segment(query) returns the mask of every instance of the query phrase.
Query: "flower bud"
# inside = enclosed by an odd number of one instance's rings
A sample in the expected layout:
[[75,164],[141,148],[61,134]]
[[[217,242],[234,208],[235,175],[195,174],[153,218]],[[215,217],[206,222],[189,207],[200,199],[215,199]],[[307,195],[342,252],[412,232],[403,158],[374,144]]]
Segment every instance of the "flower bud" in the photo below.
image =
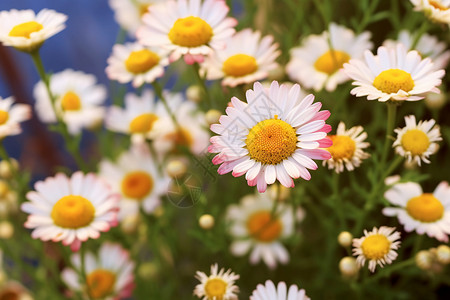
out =
[[8,161],[4,160],[0,161],[0,177],[5,179],[9,179],[11,178],[13,173],[13,169],[17,171],[19,167],[18,161],[12,158],[10,158],[10,161]]
[[342,231],[338,236],[338,240],[339,244],[343,247],[348,247],[352,245],[353,236],[350,232],[346,231]]
[[136,232],[139,224],[139,215],[137,214],[135,215],[129,215],[124,218],[121,222],[120,224],[122,231],[126,234],[132,234]]
[[141,278],[144,279],[149,279],[147,280],[153,279],[157,276],[158,272],[158,269],[155,263],[149,262],[148,262],[141,264],[141,265],[138,269],[138,273]]
[[0,222],[0,238],[3,239],[8,239],[12,237],[14,233],[14,228],[12,224],[8,221],[4,221]]
[[203,214],[199,219],[199,223],[200,227],[206,230],[210,229],[214,226],[215,222],[215,220],[213,216],[209,214]]
[[445,105],[447,101],[447,97],[445,93],[442,90],[441,93],[436,93],[430,92],[426,94],[425,99],[424,101],[426,106],[430,109],[434,109],[436,110],[440,109]]
[[441,245],[437,247],[436,254],[438,262],[445,265],[450,263],[450,247],[446,245]]
[[201,87],[197,85],[193,85],[189,87],[188,87],[186,91],[186,95],[187,99],[195,103],[199,103],[202,99],[203,95],[203,91]]
[[205,115],[205,119],[207,123],[208,124],[210,125],[215,124],[219,122],[219,118],[221,117],[222,113],[219,111],[215,109],[211,109],[207,111]]
[[347,257],[342,258],[339,263],[339,268],[341,273],[344,277],[349,278],[357,276],[359,271],[359,267],[354,257],[347,256]]
[[431,252],[427,250],[421,250],[416,254],[415,259],[416,264],[420,269],[425,270],[430,270],[433,264],[433,260],[434,260],[433,256]]
[[167,164],[166,169],[167,172],[170,177],[175,178],[179,178],[185,175],[187,171],[187,166],[185,162],[179,159],[173,159]]
[[0,180],[0,201],[1,201],[5,198],[6,198],[7,193],[10,191],[9,186],[7,182],[3,180]]

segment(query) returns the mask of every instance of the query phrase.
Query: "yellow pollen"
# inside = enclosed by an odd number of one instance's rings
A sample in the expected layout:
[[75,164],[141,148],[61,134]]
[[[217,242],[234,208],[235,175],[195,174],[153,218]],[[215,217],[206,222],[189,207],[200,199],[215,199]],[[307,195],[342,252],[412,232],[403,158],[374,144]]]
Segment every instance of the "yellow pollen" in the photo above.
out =
[[411,155],[421,155],[426,152],[430,144],[429,138],[428,137],[426,133],[421,130],[417,129],[410,129],[402,136],[401,143],[402,146],[405,150],[406,151],[411,153]]
[[375,88],[385,93],[396,93],[400,90],[407,92],[411,91],[414,87],[414,82],[411,76],[408,72],[398,69],[390,69],[381,72],[374,80],[373,84]]
[[441,5],[441,1],[430,0],[429,3],[430,5],[439,10],[443,10],[444,11],[449,9],[449,7],[447,7],[442,4]]
[[344,135],[332,135],[328,137],[332,140],[333,144],[328,148],[327,149],[330,153],[331,154],[333,159],[336,160],[350,159],[352,158],[354,154],[356,149],[356,145],[355,141],[348,136]]
[[331,50],[325,53],[318,58],[314,64],[315,69],[321,72],[331,75],[343,67],[343,64],[350,60],[350,56],[346,53],[342,51],[335,50],[331,51]]
[[126,197],[131,198],[137,200],[142,200],[146,196],[152,191],[154,185],[154,181],[152,176],[146,172],[142,171],[135,171],[127,174],[122,181],[121,186],[122,192]]
[[237,54],[228,58],[223,64],[222,71],[228,76],[238,77],[247,75],[255,72],[258,68],[258,66],[255,58],[251,56],[244,54]]
[[270,211],[262,211],[254,213],[250,216],[247,222],[247,228],[250,235],[254,238],[262,242],[271,242],[279,237],[282,231],[282,224],[279,219],[273,217]]
[[9,117],[9,113],[6,111],[0,110],[0,125],[2,125],[6,123],[8,121]]
[[51,212],[51,217],[53,220],[54,224],[60,227],[67,228],[75,229],[87,226],[93,221],[95,214],[95,209],[91,202],[87,199],[81,196],[75,195],[68,195],[63,197],[55,203]]
[[209,24],[199,17],[189,16],[190,17],[181,18],[176,20],[168,35],[168,36],[172,43],[180,46],[187,47],[196,47],[207,44],[211,39],[213,35],[213,30]]
[[14,26],[9,33],[9,36],[14,37],[19,37],[30,38],[31,33],[36,32],[37,32],[43,29],[43,25],[35,21],[30,21]]
[[148,71],[154,67],[158,64],[160,59],[157,54],[147,49],[140,50],[131,52],[129,56],[125,62],[125,66],[128,71],[135,74],[144,73]]
[[409,215],[413,218],[422,222],[433,222],[437,221],[441,219],[444,213],[444,207],[441,202],[437,199],[430,193],[425,193],[421,195],[413,198],[412,198],[407,202],[406,209]]
[[264,120],[258,123],[252,128],[250,130],[246,140],[246,145],[251,158],[261,163],[274,165],[279,163],[291,156],[297,148],[297,137],[295,129],[289,124],[284,121],[280,120],[276,118],[274,119]]
[[61,102],[61,106],[64,111],[76,111],[81,109],[81,101],[79,97],[76,93],[69,91],[62,97]]
[[379,234],[375,234],[369,236],[365,238],[361,245],[361,248],[364,255],[368,260],[377,260],[382,259],[389,253],[390,249],[391,242],[387,238],[385,235]]
[[219,278],[214,278],[212,279],[208,279],[208,280],[205,285],[205,290],[206,296],[210,299],[222,300],[224,295],[226,294],[227,284],[225,281]]
[[144,133],[148,132],[152,129],[154,122],[159,119],[158,118],[156,114],[150,113],[146,113],[138,116],[133,119],[130,123],[129,128],[131,133]]
[[114,291],[114,287],[116,280],[116,275],[110,271],[102,269],[98,269],[88,274],[86,279],[87,283],[88,292],[90,296],[94,299],[103,299],[109,295]]

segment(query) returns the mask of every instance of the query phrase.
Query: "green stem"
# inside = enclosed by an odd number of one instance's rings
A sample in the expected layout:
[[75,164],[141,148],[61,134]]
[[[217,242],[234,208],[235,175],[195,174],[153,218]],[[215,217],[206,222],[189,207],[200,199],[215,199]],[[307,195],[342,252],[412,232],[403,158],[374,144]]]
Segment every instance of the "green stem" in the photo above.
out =
[[332,194],[330,198],[330,199],[332,203],[330,203],[333,208],[336,209],[337,215],[341,229],[344,230],[346,227],[345,215],[343,209],[343,207],[342,198],[340,194],[339,183],[339,174],[335,172],[333,172],[332,181]]
[[427,21],[423,21],[425,22],[422,22],[421,27],[417,30],[412,44],[410,48],[406,50],[411,50],[415,49],[420,39],[423,35],[424,33],[428,31],[429,25],[428,27],[429,23]]
[[86,284],[86,290],[87,298],[90,300],[92,300],[91,295],[90,288],[87,281],[87,276],[85,266],[85,256],[86,252],[85,249],[86,247],[84,243],[82,243],[80,250],[81,269],[80,271],[82,280],[83,283]]
[[198,63],[197,62],[193,64],[194,72],[194,74],[196,78],[198,84],[202,89],[209,108],[212,108],[212,104],[211,100],[206,83],[205,79],[201,77],[200,72],[200,67]]
[[170,116],[174,124],[177,128],[178,129],[182,128],[177,120],[176,117],[174,113],[170,108],[166,99],[163,94],[161,85],[157,82],[155,80],[152,84],[153,87],[156,94],[163,104],[167,112]]
[[392,273],[396,271],[400,270],[404,268],[415,264],[415,257],[413,257],[409,259],[398,263],[379,271],[380,272],[375,275],[370,277],[362,284],[366,284],[369,283],[373,284],[372,282],[388,276]]
[[389,151],[390,150],[392,141],[391,140],[391,135],[395,125],[396,112],[397,108],[397,103],[389,101],[387,104],[387,123],[385,141],[382,154],[381,162],[379,166],[380,173],[381,173],[385,166]]

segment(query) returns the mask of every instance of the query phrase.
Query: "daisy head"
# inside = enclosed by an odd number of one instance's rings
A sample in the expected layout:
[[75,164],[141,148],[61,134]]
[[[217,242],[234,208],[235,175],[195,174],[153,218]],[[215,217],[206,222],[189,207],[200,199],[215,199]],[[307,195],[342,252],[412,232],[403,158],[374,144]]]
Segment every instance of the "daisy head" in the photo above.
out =
[[186,63],[191,64],[195,62],[203,62],[204,56],[211,54],[214,50],[226,48],[226,39],[235,33],[234,26],[238,25],[235,19],[226,17],[229,9],[224,0],[169,0],[160,5],[156,5],[149,10],[149,13],[143,16],[144,25],[138,29],[137,34],[140,43],[144,45],[163,47],[171,52],[170,60],[175,61],[183,55]]
[[51,240],[55,242],[61,241],[65,245],[71,245],[72,251],[77,251],[83,242],[90,238],[96,239],[100,236],[100,232],[106,232],[113,226],[117,226],[117,213],[120,196],[112,192],[109,186],[95,175],[91,173],[85,175],[81,172],[76,172],[69,179],[65,174],[59,173],[54,177],[49,177],[42,181],[38,181],[35,185],[35,191],[28,192],[26,196],[29,201],[22,204],[21,209],[29,215],[24,227],[33,229],[32,237],[46,241]]
[[153,125],[161,116],[166,114],[160,102],[155,104],[156,99],[152,91],[148,89],[143,91],[141,96],[131,93],[126,94],[125,99],[125,107],[123,108],[114,105],[109,108],[105,118],[105,124],[106,128],[112,131],[118,132],[130,135],[133,144],[142,144],[153,130]]
[[168,65],[169,61],[168,60],[167,52],[161,48],[148,48],[143,46],[138,43],[128,43],[124,45],[118,44],[114,45],[112,54],[108,59],[108,65],[106,69],[106,73],[109,79],[116,80],[121,83],[125,83],[132,82],[133,87],[137,88],[141,86],[145,83],[151,83],[164,75],[164,67]]
[[102,85],[97,84],[95,76],[78,71],[68,69],[52,75],[50,79],[50,88],[55,98],[54,107],[43,82],[41,81],[35,85],[33,93],[36,100],[35,106],[39,119],[45,123],[53,123],[57,121],[57,116],[65,122],[70,133],[74,135],[80,133],[83,128],[91,129],[101,125],[104,117],[104,113],[105,109],[102,105],[107,96],[106,88]]
[[152,130],[148,136],[153,142],[154,148],[159,156],[181,154],[183,150],[187,150],[194,154],[199,155],[204,153],[208,146],[210,136],[206,129],[206,124],[205,115],[194,103],[185,100],[183,95],[179,93],[175,94],[166,92],[165,97],[167,100],[169,108],[176,118],[178,125],[176,125],[170,115],[165,111],[163,115],[155,122]]
[[258,193],[243,197],[239,205],[232,205],[228,207],[226,214],[226,220],[230,223],[229,232],[235,240],[231,244],[230,249],[233,255],[242,256],[250,252],[250,262],[255,265],[262,259],[269,268],[273,269],[277,266],[277,262],[284,264],[288,262],[290,257],[288,252],[281,242],[281,240],[290,237],[294,231],[295,219],[293,209],[289,204],[279,202],[275,211],[273,211],[275,200],[267,193]]
[[223,78],[222,85],[233,87],[240,84],[252,83],[267,77],[271,71],[279,66],[274,60],[282,53],[277,49],[279,44],[273,42],[273,36],[266,36],[262,38],[260,32],[255,32],[250,29],[244,29],[236,34],[227,41],[227,48],[215,51],[211,56],[207,58],[205,62],[202,66],[207,75],[207,79],[212,80]]
[[7,136],[10,136],[20,134],[22,131],[20,125],[20,123],[25,121],[31,118],[31,109],[29,105],[23,104],[14,104],[14,100],[12,96],[4,99],[0,98],[0,140]]
[[431,163],[427,158],[438,150],[438,146],[437,142],[442,140],[440,132],[439,126],[435,124],[435,120],[432,119],[427,121],[419,121],[416,125],[416,120],[414,115],[405,116],[406,127],[395,129],[394,132],[397,133],[397,137],[393,145],[393,146],[398,154],[407,158],[409,162],[413,161],[420,166],[422,161],[426,163]]
[[366,261],[368,261],[368,267],[371,272],[374,272],[377,264],[382,267],[386,264],[390,264],[397,258],[397,254],[396,250],[399,248],[400,242],[398,240],[401,234],[391,227],[382,226],[379,228],[374,227],[372,231],[364,230],[364,236],[358,239],[358,238],[353,239],[353,255],[357,257],[357,262],[361,267],[364,266]]
[[433,21],[439,23],[450,24],[450,0],[410,0],[414,6],[414,10],[419,11],[423,11],[426,16]]
[[63,270],[61,275],[63,280],[72,291],[85,292],[89,293],[89,299],[102,299],[109,300],[126,298],[130,297],[134,288],[134,277],[133,272],[135,264],[131,261],[129,253],[118,244],[107,242],[101,245],[97,256],[90,252],[85,253],[84,262],[86,274],[86,279],[85,283],[78,273],[81,269],[81,257],[79,253],[73,254],[71,258],[72,266],[76,269],[66,268]]
[[445,69],[447,67],[450,57],[450,50],[447,50],[447,46],[445,42],[440,42],[437,38],[426,33],[420,36],[419,40],[418,40],[414,49],[410,48],[414,45],[415,36],[405,29],[399,32],[397,40],[387,40],[383,42],[383,46],[391,49],[395,49],[398,44],[403,44],[407,50],[417,50],[422,58],[427,57],[431,58],[433,62],[433,70]]
[[371,35],[368,31],[355,36],[355,34],[351,29],[332,23],[331,22],[329,30],[324,32],[320,35],[311,35],[304,40],[301,46],[291,49],[291,59],[286,67],[286,71],[291,79],[298,82],[304,87],[309,89],[320,90],[324,88],[328,91],[334,91],[337,85],[347,81],[350,79],[342,70],[343,64],[354,58],[362,58],[364,51],[372,48],[372,44],[369,40]]
[[305,289],[299,289],[297,285],[293,284],[288,289],[285,282],[279,282],[277,286],[270,280],[265,281],[265,285],[259,284],[257,286],[250,297],[250,300],[309,300],[310,298],[306,296]]
[[152,213],[161,203],[161,197],[166,194],[168,189],[170,180],[167,174],[160,175],[157,170],[155,161],[151,157],[148,147],[144,143],[143,145],[135,146],[128,151],[120,155],[116,163],[104,159],[100,164],[99,169],[99,176],[109,183],[114,192],[120,193],[122,197],[120,202],[119,221],[129,216],[134,216],[139,214],[139,206],[147,213]]
[[109,0],[109,6],[113,9],[116,22],[124,29],[128,32],[130,36],[135,36],[137,30],[142,24],[143,26],[142,18],[144,14],[148,13],[152,6],[159,3],[166,1],[164,0]]
[[448,236],[450,233],[450,188],[447,182],[441,182],[436,188],[433,193],[424,193],[420,185],[412,182],[398,183],[385,192],[384,197],[392,204],[397,207],[388,207],[383,209],[383,214],[387,216],[396,216],[407,232],[415,231],[421,235],[425,233],[430,237],[433,237],[440,241],[445,242],[449,241]]
[[224,268],[219,270],[217,264],[211,265],[211,274],[208,276],[206,273],[198,271],[197,272],[195,277],[201,282],[197,285],[194,290],[194,295],[203,300],[234,300],[238,299],[237,295],[239,292],[239,288],[235,285],[235,281],[238,280],[240,276],[233,273],[229,268],[226,272]]
[[373,55],[370,51],[365,51],[365,61],[354,59],[344,65],[345,73],[354,80],[353,85],[358,86],[352,89],[351,94],[356,95],[358,97],[367,96],[368,101],[377,99],[382,102],[390,100],[399,101],[413,101],[423,99],[425,94],[430,91],[439,93],[438,87],[441,83],[441,78],[445,75],[445,70],[434,70],[430,57],[422,60],[420,54],[414,50],[408,52],[403,45],[399,44],[395,49],[389,49],[385,47],[379,47],[377,51],[377,55]]
[[272,184],[277,180],[286,187],[294,187],[294,179],[301,177],[308,181],[311,177],[308,169],[317,169],[317,165],[312,159],[326,160],[331,157],[330,153],[322,148],[331,146],[331,140],[325,136],[332,128],[324,122],[331,114],[327,111],[320,111],[321,102],[313,103],[315,96],[309,95],[302,99],[300,97],[300,87],[297,83],[290,88],[286,85],[279,86],[278,82],[274,81],[269,88],[264,88],[258,81],[254,85],[254,89],[246,92],[247,103],[241,101],[234,96],[231,100],[231,105],[226,110],[227,115],[220,118],[220,124],[211,124],[211,130],[219,135],[210,139],[212,144],[209,148],[210,153],[220,153],[213,158],[213,164],[222,164],[218,170],[218,174],[225,174],[232,171],[233,176],[237,177],[246,174],[245,178],[250,186],[257,186],[259,192],[264,192],[268,184]]
[[331,153],[331,159],[323,161],[323,165],[328,165],[328,169],[335,169],[336,173],[344,172],[344,166],[349,171],[353,170],[361,164],[362,160],[367,158],[371,155],[362,150],[370,146],[369,142],[363,142],[367,137],[367,133],[362,131],[364,130],[362,126],[355,126],[347,130],[345,128],[345,124],[341,121],[337,128],[336,134],[327,136],[329,137],[333,143],[327,150]]
[[19,10],[13,9],[9,11],[0,11],[0,41],[6,46],[12,46],[19,50],[27,52],[32,52],[40,48],[45,40],[58,33],[64,29],[67,16],[50,9],[44,9],[36,14],[31,10]]

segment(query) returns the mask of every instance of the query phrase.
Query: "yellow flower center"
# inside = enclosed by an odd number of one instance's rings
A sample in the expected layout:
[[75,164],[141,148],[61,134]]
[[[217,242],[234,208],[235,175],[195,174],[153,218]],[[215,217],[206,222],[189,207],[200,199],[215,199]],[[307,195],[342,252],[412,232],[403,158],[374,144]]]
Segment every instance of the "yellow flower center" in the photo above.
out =
[[270,242],[277,239],[280,235],[282,231],[282,224],[279,219],[273,217],[270,211],[261,211],[255,213],[250,216],[247,222],[247,228],[250,235],[254,238],[262,242]]
[[261,163],[274,165],[279,163],[291,156],[297,148],[297,137],[295,129],[289,124],[284,121],[278,119],[278,115],[273,119],[264,120],[258,123],[252,128],[250,130],[246,140],[246,145],[251,158]]
[[92,203],[87,199],[81,196],[75,195],[68,195],[63,197],[55,203],[51,212],[51,217],[53,220],[54,224],[60,227],[67,228],[75,229],[87,226],[93,221],[95,214],[95,209]]
[[155,121],[158,120],[158,116],[152,113],[146,113],[138,116],[133,119],[130,123],[129,128],[131,133],[144,133],[149,132],[152,128]]
[[6,123],[8,121],[9,117],[9,113],[6,111],[0,110],[0,125],[2,125]]
[[209,24],[199,17],[189,16],[190,17],[181,18],[176,21],[170,31],[168,36],[172,43],[180,46],[187,47],[196,47],[207,44],[211,39],[213,35],[213,30]]
[[205,290],[206,296],[210,299],[222,300],[224,295],[226,294],[227,284],[225,281],[219,278],[214,278],[208,280],[205,285]]
[[14,26],[9,33],[9,36],[14,37],[19,37],[30,38],[31,33],[36,32],[37,32],[43,29],[43,25],[35,21],[30,21]]
[[441,1],[430,0],[429,3],[430,5],[439,10],[443,10],[444,11],[450,9],[439,2]]
[[86,279],[87,283],[88,292],[90,296],[94,299],[102,299],[109,295],[114,291],[114,287],[116,279],[116,275],[112,272],[107,270],[102,269],[98,269],[88,274]]
[[122,181],[121,186],[122,192],[126,197],[138,200],[141,200],[150,193],[154,185],[154,181],[151,175],[146,172],[142,171],[135,171],[127,174]]
[[413,155],[422,155],[428,148],[430,144],[429,138],[428,137],[426,133],[421,130],[417,129],[411,129],[406,132],[402,137],[401,142],[402,147]]
[[172,141],[176,145],[174,146],[183,147],[189,147],[192,145],[194,141],[192,135],[186,129],[182,128],[180,128],[174,132],[167,134],[165,138]]
[[76,111],[81,109],[81,101],[79,97],[76,93],[69,91],[62,97],[61,102],[61,106],[64,111]]
[[149,6],[150,8],[151,4],[140,4],[139,7],[139,15],[142,19],[142,16],[148,12],[149,12]]
[[398,69],[390,69],[381,72],[374,80],[373,84],[375,88],[385,93],[396,93],[401,90],[408,92],[414,88],[414,82],[411,76],[408,72]]
[[348,136],[344,135],[332,135],[328,137],[332,140],[333,143],[331,147],[327,148],[327,149],[330,153],[331,154],[333,159],[336,160],[351,159],[353,156],[356,149],[356,145],[355,141]]
[[390,249],[391,242],[387,238],[385,235],[379,234],[375,234],[369,236],[365,238],[361,245],[361,248],[364,255],[368,260],[377,260],[382,259],[389,253]]
[[258,66],[255,58],[251,56],[244,54],[237,54],[228,58],[223,64],[222,71],[228,76],[238,77],[243,76],[250,74],[254,72],[258,69]]
[[421,195],[413,198],[412,198],[407,202],[406,209],[409,215],[413,218],[422,222],[433,222],[437,221],[441,219],[444,213],[444,207],[441,202],[437,199],[430,193],[425,193]]
[[315,69],[326,74],[330,75],[342,68],[343,64],[350,60],[350,56],[346,53],[342,51],[335,50],[331,51],[331,50],[325,53],[318,58],[314,64]]
[[126,69],[130,72],[135,74],[144,73],[148,71],[154,67],[158,64],[160,59],[157,54],[147,49],[140,50],[131,52],[129,56],[125,62]]

